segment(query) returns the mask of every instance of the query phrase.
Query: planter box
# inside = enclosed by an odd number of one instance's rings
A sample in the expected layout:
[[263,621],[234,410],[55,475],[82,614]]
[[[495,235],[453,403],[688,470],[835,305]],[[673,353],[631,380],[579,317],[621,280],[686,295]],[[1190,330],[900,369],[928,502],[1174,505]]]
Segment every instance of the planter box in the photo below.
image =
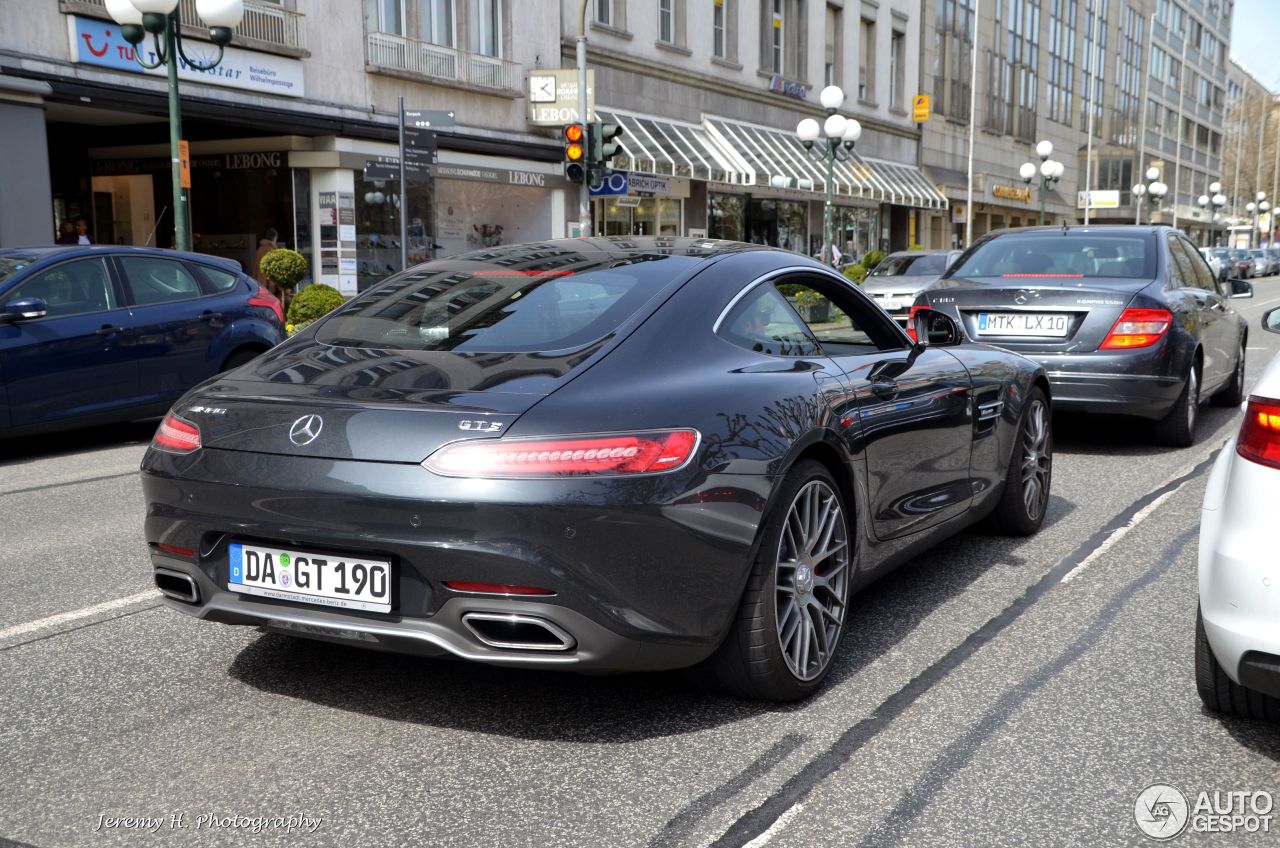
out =
[[831,306],[830,302],[825,299],[816,303],[801,304],[794,300],[789,301],[803,319],[809,323],[822,323],[830,320]]

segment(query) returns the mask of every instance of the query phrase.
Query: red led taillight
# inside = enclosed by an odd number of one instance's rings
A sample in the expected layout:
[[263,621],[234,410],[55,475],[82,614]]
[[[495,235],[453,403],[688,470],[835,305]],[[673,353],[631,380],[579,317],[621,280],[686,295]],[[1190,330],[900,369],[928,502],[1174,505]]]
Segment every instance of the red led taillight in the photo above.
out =
[[162,421],[153,438],[152,447],[157,450],[178,454],[189,454],[201,448],[201,435],[198,426],[169,412]]
[[162,543],[150,543],[152,547],[158,551],[186,558],[192,558],[195,554],[195,550]]
[[1099,349],[1127,349],[1147,347],[1153,345],[1166,333],[1172,322],[1172,313],[1165,309],[1127,308],[1116,322],[1101,345]]
[[422,464],[437,474],[454,477],[499,478],[583,476],[614,476],[663,472],[680,468],[691,458],[699,439],[697,431],[689,429],[599,435],[463,441],[450,444],[438,450]]
[[270,308],[275,314],[281,323],[285,323],[285,316],[283,307],[279,299],[264,288],[260,286],[257,292],[249,299],[248,304],[250,306]]
[[1280,468],[1280,400],[1261,398],[1250,398],[1237,440],[1236,451],[1241,457],[1260,464],[1275,468]]
[[913,305],[910,309],[907,322],[906,331],[912,341],[919,342],[915,329],[915,316],[921,310],[931,308],[924,305]]
[[451,590],[462,592],[503,595],[547,596],[555,594],[553,590],[542,588],[508,584],[499,584],[459,581],[444,581],[444,585]]

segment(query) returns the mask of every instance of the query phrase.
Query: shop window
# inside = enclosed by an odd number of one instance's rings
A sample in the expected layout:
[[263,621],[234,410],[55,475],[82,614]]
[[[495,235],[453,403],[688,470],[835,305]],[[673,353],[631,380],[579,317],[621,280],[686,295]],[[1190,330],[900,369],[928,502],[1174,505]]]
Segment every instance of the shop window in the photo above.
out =
[[196,280],[182,263],[175,260],[146,257],[126,257],[119,258],[135,305],[144,306],[192,299],[202,294]]
[[447,257],[487,247],[533,241],[550,237],[548,222],[551,218],[552,189],[541,187],[443,179],[434,181],[434,206],[436,218],[436,257]]
[[60,318],[74,315],[106,311],[116,307],[110,283],[102,260],[94,258],[63,263],[28,280],[9,293],[5,300],[13,300],[25,298],[39,298],[46,302],[46,318]]

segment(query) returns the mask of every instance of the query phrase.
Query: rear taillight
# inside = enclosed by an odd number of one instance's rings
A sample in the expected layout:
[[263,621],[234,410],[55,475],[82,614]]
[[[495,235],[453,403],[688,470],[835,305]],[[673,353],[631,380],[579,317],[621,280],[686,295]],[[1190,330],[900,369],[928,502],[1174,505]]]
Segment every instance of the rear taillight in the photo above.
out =
[[270,308],[275,314],[280,322],[284,324],[285,318],[283,307],[279,299],[264,288],[259,286],[258,291],[249,299],[248,304],[250,306]]
[[924,305],[913,305],[910,309],[907,322],[906,331],[912,341],[918,342],[917,333],[916,335],[914,318],[919,311],[930,308]]
[[482,440],[456,442],[442,447],[424,461],[424,466],[437,474],[454,477],[502,478],[582,476],[614,476],[653,473],[675,470],[685,465],[693,455],[699,439],[697,430],[679,429],[601,435]]
[[158,551],[186,558],[192,558],[195,554],[195,550],[162,543],[154,543],[150,543],[151,547]]
[[1126,308],[1116,322],[1101,345],[1099,349],[1126,349],[1147,347],[1153,345],[1166,333],[1172,322],[1172,313],[1164,309]]
[[201,434],[197,425],[180,418],[171,413],[165,416],[154,436],[152,442],[152,447],[157,450],[178,454],[189,454],[201,448]]
[[1236,451],[1241,457],[1257,463],[1275,468],[1280,468],[1280,400],[1261,398],[1249,400],[1243,423],[1237,440]]
[[444,581],[444,585],[453,591],[485,594],[508,595],[555,595],[554,591],[545,588],[508,584],[498,584],[462,581]]

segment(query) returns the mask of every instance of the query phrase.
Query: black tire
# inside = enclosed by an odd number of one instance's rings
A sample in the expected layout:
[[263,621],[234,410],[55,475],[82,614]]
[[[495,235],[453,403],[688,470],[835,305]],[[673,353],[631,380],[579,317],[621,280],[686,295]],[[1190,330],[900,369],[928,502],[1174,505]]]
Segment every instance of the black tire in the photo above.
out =
[[[709,659],[692,670],[692,675],[740,697],[781,702],[803,700],[818,689],[832,667],[847,621],[847,612],[856,548],[851,533],[851,521],[838,485],[826,467],[816,461],[804,460],[791,469],[782,482],[777,501],[766,522],[758,552],[738,612],[723,643]],[[844,555],[837,569],[834,553],[813,566],[803,582],[800,567],[791,567],[790,589],[786,586],[784,552],[794,535],[795,523],[788,528],[788,520],[802,495],[814,491],[831,493],[841,512],[830,525],[844,534]],[[840,585],[826,588],[826,596],[838,604],[840,621],[834,632],[820,614],[817,620],[825,629],[814,638],[827,640],[829,647],[824,661],[810,673],[799,675],[792,667],[788,649],[814,630],[805,631],[803,622],[815,623],[800,598],[819,598],[816,578],[822,577]],[[788,615],[794,611],[796,624],[791,640],[784,637],[778,624],[779,596],[791,601],[786,607],[784,625],[794,620]]]
[[1224,388],[1211,397],[1211,403],[1217,406],[1228,407],[1239,406],[1245,399],[1244,387],[1245,383],[1246,343],[1242,340],[1239,346],[1237,363],[1232,378]]
[[1196,623],[1195,666],[1197,691],[1204,705],[1210,710],[1224,714],[1275,722],[1280,720],[1280,699],[1247,688],[1231,680],[1217,661],[1208,642],[1201,613],[1198,607]]
[[[1034,387],[1028,396],[1009,461],[1004,485],[997,505],[987,520],[988,528],[995,533],[1012,536],[1026,536],[1036,533],[1042,525],[1046,512],[1052,476],[1052,417],[1048,401],[1041,389]],[[1037,491],[1031,491],[1036,483]]]
[[235,369],[252,361],[261,355],[259,351],[249,350],[240,350],[233,353],[223,364],[219,372],[220,373],[226,372]]
[[1154,434],[1157,444],[1173,447],[1188,447],[1194,443],[1196,424],[1198,420],[1200,399],[1198,369],[1194,361],[1189,369],[1182,391],[1166,416],[1155,424]]

